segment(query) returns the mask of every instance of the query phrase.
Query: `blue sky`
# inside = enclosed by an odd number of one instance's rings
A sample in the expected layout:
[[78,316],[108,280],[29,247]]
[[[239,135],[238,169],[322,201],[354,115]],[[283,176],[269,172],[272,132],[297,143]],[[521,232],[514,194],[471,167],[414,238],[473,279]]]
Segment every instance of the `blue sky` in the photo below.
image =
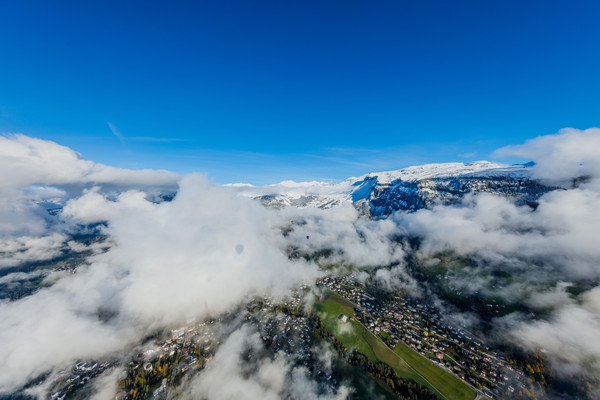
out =
[[200,170],[217,182],[273,183],[282,180],[340,179],[377,170],[395,169],[418,163],[489,159],[491,150],[571,126],[582,129],[600,125],[600,32],[597,27],[600,5],[598,1],[294,1],[222,1],[184,2],[99,2],[25,1],[3,2],[0,14],[0,133],[19,133],[51,140],[72,148],[93,161],[128,168],[162,168],[184,173]]

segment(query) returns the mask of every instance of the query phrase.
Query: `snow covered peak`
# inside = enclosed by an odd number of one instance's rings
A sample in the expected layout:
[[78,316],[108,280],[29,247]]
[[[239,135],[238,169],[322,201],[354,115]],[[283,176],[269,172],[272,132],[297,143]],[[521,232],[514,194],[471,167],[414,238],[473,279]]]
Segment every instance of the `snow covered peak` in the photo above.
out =
[[409,167],[399,170],[369,173],[358,178],[350,178],[349,180],[359,181],[368,178],[377,178],[378,183],[383,184],[388,184],[399,179],[406,182],[412,182],[426,179],[456,177],[459,176],[514,176],[528,176],[528,168],[521,165],[509,165],[486,161],[477,161],[469,163],[447,163],[427,164]]
[[289,188],[302,188],[318,186],[330,186],[334,184],[330,182],[317,181],[303,182],[296,182],[292,180],[285,180],[277,184],[271,185],[267,185],[272,187],[275,186],[275,187],[279,186]]

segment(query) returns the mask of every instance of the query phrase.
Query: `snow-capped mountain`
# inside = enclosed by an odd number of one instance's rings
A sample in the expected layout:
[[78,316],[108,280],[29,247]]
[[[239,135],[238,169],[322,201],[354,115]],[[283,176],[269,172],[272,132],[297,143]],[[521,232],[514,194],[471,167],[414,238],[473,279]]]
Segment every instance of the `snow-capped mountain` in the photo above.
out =
[[514,197],[520,202],[534,202],[544,193],[553,189],[531,178],[531,165],[507,165],[484,161],[468,163],[429,164],[405,168],[400,170],[371,173],[358,177],[349,178],[340,183],[312,182],[297,183],[292,181],[285,181],[278,184],[259,187],[248,185],[231,185],[238,189],[240,194],[258,199],[266,206],[280,208],[287,206],[329,208],[338,206],[345,202],[352,202],[356,208],[365,214],[373,216],[387,215],[398,210],[415,210],[429,207],[438,203],[448,204],[459,201],[465,194],[475,192],[488,192]]

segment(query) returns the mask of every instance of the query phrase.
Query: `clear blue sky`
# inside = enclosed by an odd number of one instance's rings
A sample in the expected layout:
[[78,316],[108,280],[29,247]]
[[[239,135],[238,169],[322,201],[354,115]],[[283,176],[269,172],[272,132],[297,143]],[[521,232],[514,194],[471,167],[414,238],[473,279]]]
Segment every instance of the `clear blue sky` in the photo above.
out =
[[59,142],[80,152],[86,159],[127,168],[163,168],[181,172],[202,171],[218,182],[272,183],[285,179],[340,179],[377,170],[395,169],[418,163],[488,159],[492,149],[571,126],[581,129],[600,125],[600,1],[400,1],[319,0],[155,2],[76,2],[71,1],[4,1],[0,7],[0,133],[22,133]]

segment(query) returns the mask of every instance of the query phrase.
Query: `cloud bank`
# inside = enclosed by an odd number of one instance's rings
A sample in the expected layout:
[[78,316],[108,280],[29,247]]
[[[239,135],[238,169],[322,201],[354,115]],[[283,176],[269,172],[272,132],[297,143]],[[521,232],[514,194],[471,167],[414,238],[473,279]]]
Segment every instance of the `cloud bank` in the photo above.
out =
[[600,177],[600,128],[593,128],[582,130],[571,128],[561,129],[557,134],[542,136],[529,140],[523,144],[507,146],[497,150],[493,155],[498,157],[515,156],[535,161],[534,173],[537,178],[553,181],[563,181],[586,176]]
[[[81,185],[93,183],[94,187],[67,201],[61,219],[75,223],[107,222],[106,232],[115,241],[109,252],[91,257],[89,266],[80,266],[77,274],[65,276],[53,285],[18,301],[0,303],[0,318],[7,328],[0,331],[0,393],[13,390],[38,374],[79,359],[104,357],[121,351],[151,330],[217,314],[228,310],[255,294],[284,295],[291,286],[312,282],[320,274],[315,266],[302,261],[291,262],[284,251],[277,216],[254,201],[237,196],[231,190],[211,184],[200,175],[186,176],[178,182],[178,194],[172,202],[152,203],[141,190],[126,190],[115,196],[96,187],[97,182],[112,184],[110,174],[115,173],[118,185],[136,182],[140,176],[153,176],[151,172],[139,174],[102,169],[78,158],[69,150],[57,145],[20,136],[10,143],[16,153],[39,167],[49,160],[47,154],[36,160],[34,148],[41,146],[59,154],[50,161],[79,164],[80,172],[55,178],[32,167],[19,179],[13,178],[12,188],[21,188],[28,184]],[[33,248],[44,248],[50,251],[61,243],[61,237],[51,236],[35,239],[11,238],[6,234],[2,247],[8,252],[25,254]],[[168,183],[173,176],[169,174],[165,180],[150,178],[144,182],[152,185]],[[47,241],[44,245],[36,246],[31,240]],[[15,226],[11,232],[18,232],[21,227]],[[26,155],[18,153],[28,148]]]
[[33,236],[45,234],[48,222],[48,213],[37,204],[44,200],[55,200],[59,202],[78,195],[82,189],[94,186],[101,187],[104,192],[119,192],[127,188],[132,189],[137,188],[150,192],[167,189],[176,190],[178,178],[176,174],[166,171],[140,170],[129,170],[111,167],[85,160],[74,151],[57,143],[19,135],[0,136],[0,169],[2,178],[0,182],[0,236]]

